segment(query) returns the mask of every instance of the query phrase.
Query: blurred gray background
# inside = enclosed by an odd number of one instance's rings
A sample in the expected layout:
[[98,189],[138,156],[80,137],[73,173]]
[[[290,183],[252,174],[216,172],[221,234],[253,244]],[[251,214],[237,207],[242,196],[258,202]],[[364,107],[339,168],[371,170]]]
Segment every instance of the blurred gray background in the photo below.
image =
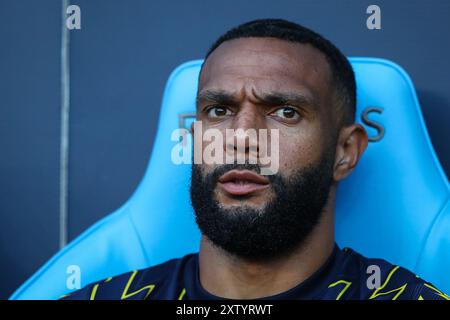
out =
[[[224,1],[116,0],[73,0],[81,9],[81,30],[70,30],[70,142],[68,210],[68,236],[70,241],[96,221],[119,207],[132,193],[144,172],[153,143],[163,89],[168,76],[176,66],[187,60],[201,58],[214,40],[231,27],[255,18],[285,18],[309,27],[333,41],[348,56],[372,56],[393,60],[405,68],[415,84],[431,139],[447,176],[450,171],[450,149],[447,144],[450,136],[450,1],[369,1],[359,0],[337,1],[275,0],[253,1],[231,0]],[[0,298],[5,299],[59,249],[59,218],[61,71],[62,2],[55,0],[0,0],[0,279]],[[381,7],[382,30],[366,29],[366,8],[373,3]]]

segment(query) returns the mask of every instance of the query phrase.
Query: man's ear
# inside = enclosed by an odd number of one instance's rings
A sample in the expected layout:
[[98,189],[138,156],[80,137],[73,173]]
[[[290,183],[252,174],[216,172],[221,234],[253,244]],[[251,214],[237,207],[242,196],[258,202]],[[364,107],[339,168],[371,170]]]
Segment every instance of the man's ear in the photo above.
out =
[[347,177],[353,171],[366,148],[368,144],[368,137],[365,128],[359,124],[352,124],[352,125],[345,127],[340,130],[338,141],[336,148],[336,153],[334,169],[334,175],[333,177],[335,181],[339,181]]

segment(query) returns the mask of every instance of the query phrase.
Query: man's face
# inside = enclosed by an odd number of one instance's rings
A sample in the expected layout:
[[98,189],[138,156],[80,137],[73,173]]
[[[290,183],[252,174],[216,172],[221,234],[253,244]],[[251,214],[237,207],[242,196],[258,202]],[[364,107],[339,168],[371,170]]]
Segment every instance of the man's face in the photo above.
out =
[[271,129],[277,129],[279,134],[279,170],[274,176],[259,176],[260,165],[193,165],[191,196],[200,229],[213,243],[232,253],[251,259],[266,259],[280,255],[292,249],[304,240],[318,222],[332,183],[336,138],[336,117],[332,107],[334,100],[329,65],[322,53],[311,46],[269,38],[245,38],[223,42],[207,59],[200,76],[197,104],[197,119],[202,122],[203,130],[214,128],[226,135],[225,129],[267,129],[270,135]]

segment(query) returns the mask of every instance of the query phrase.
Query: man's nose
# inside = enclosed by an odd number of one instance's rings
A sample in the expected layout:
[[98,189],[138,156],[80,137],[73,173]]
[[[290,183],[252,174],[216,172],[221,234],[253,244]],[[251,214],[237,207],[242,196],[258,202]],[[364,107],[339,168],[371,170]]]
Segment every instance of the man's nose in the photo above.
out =
[[233,150],[238,150],[238,146],[245,146],[245,153],[253,152],[257,153],[259,148],[258,143],[258,134],[260,129],[266,129],[266,125],[264,119],[264,115],[261,114],[260,110],[258,110],[258,106],[251,104],[246,105],[242,106],[235,116],[232,123],[232,128],[234,132],[233,138],[232,140],[228,139],[227,143],[229,148],[232,147],[228,144],[233,143]]

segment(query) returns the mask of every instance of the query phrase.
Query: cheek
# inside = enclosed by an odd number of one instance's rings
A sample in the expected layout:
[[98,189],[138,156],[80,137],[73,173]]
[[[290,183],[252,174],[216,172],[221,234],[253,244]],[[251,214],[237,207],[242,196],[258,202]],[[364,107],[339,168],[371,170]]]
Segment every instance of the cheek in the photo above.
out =
[[318,134],[316,134],[305,132],[300,132],[297,130],[294,132],[288,132],[280,133],[279,153],[280,155],[280,171],[288,174],[293,172],[310,164],[316,163],[320,158],[322,150],[322,141],[318,138]]

